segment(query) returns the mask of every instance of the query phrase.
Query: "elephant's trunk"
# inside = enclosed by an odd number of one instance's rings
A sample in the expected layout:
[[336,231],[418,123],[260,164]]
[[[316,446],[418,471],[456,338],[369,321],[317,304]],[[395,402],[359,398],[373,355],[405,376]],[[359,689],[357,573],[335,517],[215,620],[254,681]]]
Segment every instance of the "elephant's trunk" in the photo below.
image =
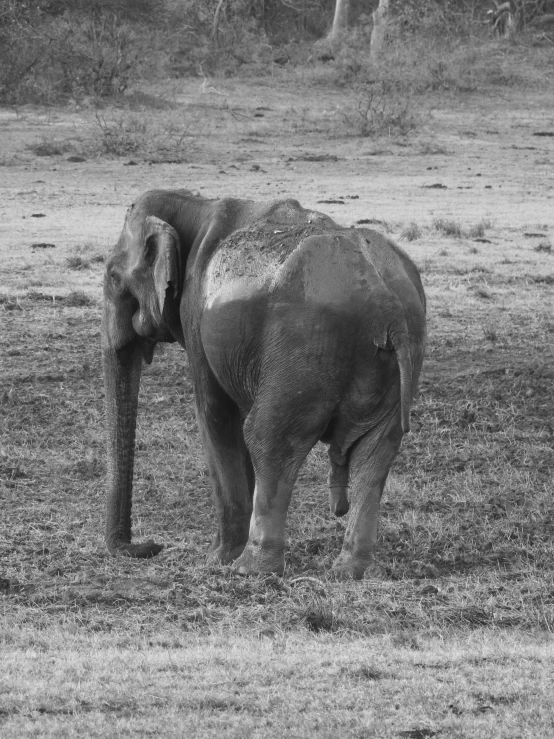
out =
[[132,544],[131,525],[132,487],[134,460],[136,420],[142,360],[142,348],[139,340],[135,340],[122,349],[118,350],[108,346],[103,348],[103,360],[105,384],[105,401],[107,436],[107,506],[106,539],[108,550],[113,554],[119,553],[141,558],[153,556],[161,550],[162,546],[150,541],[140,544]]

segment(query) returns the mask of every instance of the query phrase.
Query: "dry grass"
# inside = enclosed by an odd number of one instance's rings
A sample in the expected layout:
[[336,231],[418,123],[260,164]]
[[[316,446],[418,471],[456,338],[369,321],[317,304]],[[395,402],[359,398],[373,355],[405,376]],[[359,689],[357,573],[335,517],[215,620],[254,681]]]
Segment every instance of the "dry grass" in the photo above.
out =
[[444,236],[455,238],[463,238],[463,231],[459,223],[455,221],[446,219],[435,219],[433,222],[433,228]]
[[[338,641],[324,636],[273,634],[262,634],[258,640],[216,633],[204,638],[177,633],[152,638],[94,634],[69,636],[60,630],[47,633],[48,645],[39,632],[11,634],[3,650],[1,733],[7,739],[36,736],[49,737],[82,736],[95,737],[163,735],[170,737],[312,737],[395,737],[470,736],[477,739],[494,736],[545,736],[552,717],[551,707],[553,647],[547,640],[517,640],[506,634],[487,636],[480,630],[468,639],[456,639],[447,645],[435,638],[424,642],[413,636],[401,640],[382,637]],[[25,667],[13,642],[27,645]]]
[[[540,347],[552,346],[552,292],[544,273],[552,263],[548,252],[526,251],[524,265],[515,247],[504,265],[497,256],[507,249],[490,247],[487,253],[426,260],[425,277],[432,310],[428,359],[414,418],[415,432],[406,438],[391,476],[383,504],[380,555],[364,585],[337,584],[328,573],[333,559],[338,553],[345,523],[331,518],[326,509],[325,452],[316,448],[302,471],[291,513],[291,543],[285,580],[239,579],[223,569],[206,568],[203,563],[213,528],[209,483],[196,430],[184,352],[170,345],[145,373],[142,389],[134,513],[136,538],[154,535],[169,545],[160,557],[148,563],[108,558],[102,542],[104,456],[101,377],[98,348],[100,311],[96,299],[79,290],[57,297],[32,289],[17,298],[2,298],[6,346],[3,399],[2,455],[4,528],[1,542],[2,574],[10,583],[6,624],[72,624],[75,629],[157,634],[169,626],[200,633],[217,629],[288,632],[306,628],[338,634],[401,633],[407,629],[434,633],[482,626],[550,631],[554,625],[552,470],[552,363]],[[435,246],[421,239],[416,253],[427,254]],[[101,262],[90,261],[87,269],[101,275]],[[481,333],[467,330],[476,324],[484,327]]]
[[476,223],[469,227],[467,231],[467,236],[472,239],[481,238],[485,237],[486,233],[493,226],[492,222],[488,219],[483,219],[477,223]]
[[422,230],[419,225],[415,222],[411,222],[401,233],[401,239],[405,240],[409,242],[417,240],[421,238],[422,234]]

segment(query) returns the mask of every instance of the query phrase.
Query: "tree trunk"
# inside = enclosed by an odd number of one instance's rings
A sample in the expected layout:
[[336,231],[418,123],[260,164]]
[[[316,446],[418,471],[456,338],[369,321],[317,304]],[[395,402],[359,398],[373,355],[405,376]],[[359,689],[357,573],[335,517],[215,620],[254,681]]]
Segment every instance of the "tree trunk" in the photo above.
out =
[[379,5],[373,13],[373,26],[370,43],[370,59],[372,63],[377,63],[381,57],[385,44],[388,21],[389,5],[389,0],[379,0]]
[[218,45],[218,34],[221,14],[226,4],[227,0],[219,0],[214,15],[211,37],[211,41],[214,47]]
[[332,28],[329,35],[329,39],[336,39],[338,35],[348,27],[348,21],[350,0],[336,0],[335,13]]

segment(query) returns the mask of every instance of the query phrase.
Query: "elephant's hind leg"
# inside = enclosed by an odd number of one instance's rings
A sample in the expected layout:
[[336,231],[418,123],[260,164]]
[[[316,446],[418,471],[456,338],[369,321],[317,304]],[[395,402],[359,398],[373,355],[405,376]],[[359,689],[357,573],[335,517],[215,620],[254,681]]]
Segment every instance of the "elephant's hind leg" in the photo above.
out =
[[361,579],[372,559],[376,547],[380,501],[390,467],[398,451],[402,436],[399,420],[396,416],[367,433],[356,442],[350,453],[350,496],[351,510],[341,553],[332,566],[334,571],[339,577]]
[[[256,478],[252,514],[247,545],[234,566],[241,574],[268,573],[283,574],[285,562],[284,558],[286,539],[286,518],[294,484],[300,468],[306,457],[319,438],[319,428],[299,429],[294,415],[282,408],[273,407],[271,415],[261,421],[254,412],[245,422],[245,437],[252,460]],[[291,418],[291,422],[283,425],[282,418]]]
[[248,542],[242,553],[233,566],[240,574],[274,573],[283,575],[285,563],[284,557],[285,545],[286,518],[294,483],[276,477],[258,474],[254,495],[253,513],[251,518]]

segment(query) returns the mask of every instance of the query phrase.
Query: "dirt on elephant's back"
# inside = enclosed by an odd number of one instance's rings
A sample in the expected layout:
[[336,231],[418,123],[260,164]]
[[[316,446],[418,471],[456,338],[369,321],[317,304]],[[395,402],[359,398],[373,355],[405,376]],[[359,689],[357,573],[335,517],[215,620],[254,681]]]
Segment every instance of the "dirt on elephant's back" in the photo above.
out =
[[315,221],[292,226],[288,224],[281,226],[274,223],[267,225],[256,224],[236,231],[223,241],[212,259],[210,270],[211,280],[226,279],[230,277],[258,277],[279,268],[294,251],[307,237],[330,232],[329,223],[324,225]]

